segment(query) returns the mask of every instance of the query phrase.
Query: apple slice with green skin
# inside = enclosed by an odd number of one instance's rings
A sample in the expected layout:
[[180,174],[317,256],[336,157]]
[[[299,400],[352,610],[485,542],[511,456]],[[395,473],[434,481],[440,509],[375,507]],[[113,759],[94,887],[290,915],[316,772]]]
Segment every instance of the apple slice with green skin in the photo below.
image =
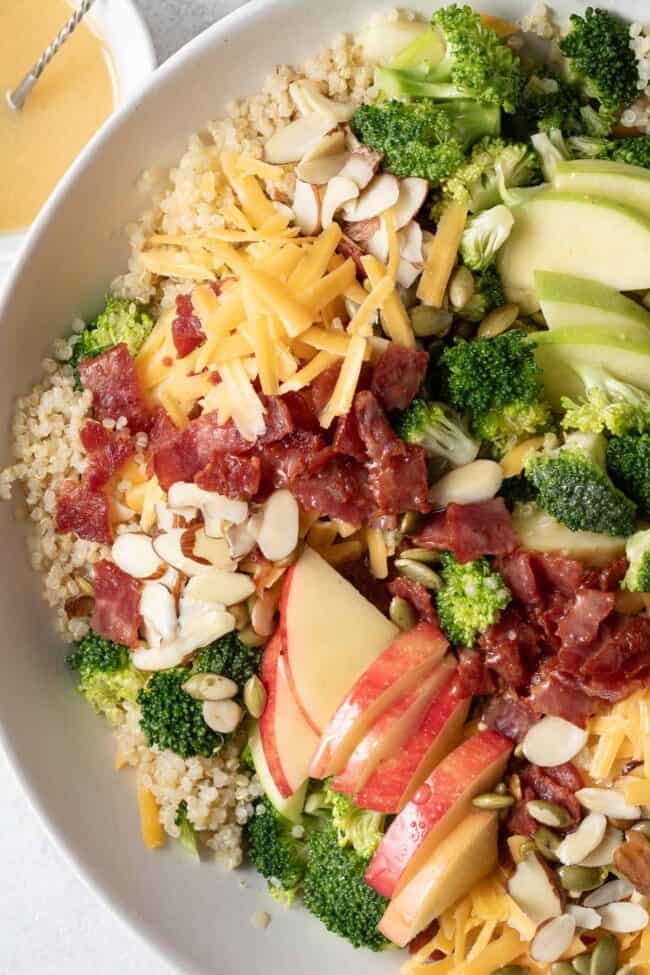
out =
[[332,786],[335,791],[352,796],[365,786],[368,780],[382,760],[400,751],[418,727],[433,698],[437,696],[441,688],[448,680],[454,669],[455,660],[450,656],[441,662],[428,677],[421,678],[418,685],[402,696],[377,719],[352,753],[344,769],[333,779]]
[[301,822],[308,783],[307,778],[299,790],[287,798],[280,793],[272,776],[265,755],[258,724],[257,722],[251,722],[248,739],[255,771],[266,796],[277,811],[292,822],[297,824]]
[[650,171],[645,168],[610,160],[580,159],[558,162],[553,179],[553,186],[558,190],[596,195],[606,197],[637,210],[650,217]]
[[650,248],[650,217],[606,197],[545,189],[526,203],[513,209],[515,223],[510,236],[497,255],[497,266],[505,289],[534,289],[534,275],[537,270],[560,271],[567,274],[593,278],[617,291],[638,290],[650,288],[650,263],[647,258]]
[[388,906],[378,928],[389,940],[400,947],[404,947],[457,900],[469,893],[473,886],[489,874],[497,866],[498,815],[494,812],[476,811],[466,816],[438,846],[428,860]]
[[308,547],[286,575],[281,603],[281,624],[283,645],[287,660],[294,696],[307,721],[316,732],[322,733],[349,690],[374,661],[391,643],[400,631],[318,554]]
[[398,813],[443,758],[459,744],[471,702],[471,698],[459,699],[455,671],[453,677],[443,686],[425,714],[420,725],[401,750],[385,759],[379,764],[365,785],[354,797],[355,804],[363,808],[390,814]]
[[323,733],[310,770],[310,776],[320,779],[340,773],[354,751],[378,717],[423,680],[442,660],[449,647],[448,641],[438,628],[429,623],[421,623],[413,629],[401,634],[374,660],[348,692]]
[[501,778],[512,749],[512,743],[496,732],[488,730],[479,732],[461,744],[438,765],[393,822],[384,836],[365,874],[366,883],[383,896],[391,898],[398,894],[421,868],[433,851],[472,810],[472,801],[475,796],[491,789]]
[[650,312],[634,301],[592,279],[574,276],[552,271],[536,271],[534,277],[535,285],[543,313],[549,329],[573,327],[607,327],[615,335],[621,328],[626,338],[636,334],[641,341],[650,341]]

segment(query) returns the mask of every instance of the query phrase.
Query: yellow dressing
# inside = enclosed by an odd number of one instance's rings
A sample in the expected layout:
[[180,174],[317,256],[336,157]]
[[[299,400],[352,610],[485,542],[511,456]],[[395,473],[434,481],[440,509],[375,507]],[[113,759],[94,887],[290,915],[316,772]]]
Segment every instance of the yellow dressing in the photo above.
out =
[[94,133],[111,113],[115,102],[115,89],[110,54],[85,21],[81,23],[45,71],[20,113],[12,111],[6,103],[5,92],[15,87],[69,18],[73,9],[67,0],[0,0],[0,232],[21,229],[32,221],[58,181]]

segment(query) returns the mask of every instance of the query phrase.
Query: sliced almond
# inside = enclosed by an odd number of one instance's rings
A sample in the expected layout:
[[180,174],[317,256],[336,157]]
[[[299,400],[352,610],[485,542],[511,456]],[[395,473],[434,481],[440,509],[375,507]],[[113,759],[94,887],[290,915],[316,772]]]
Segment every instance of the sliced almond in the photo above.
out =
[[345,142],[345,135],[342,129],[338,128],[328,133],[315,143],[305,154],[296,168],[296,173],[299,179],[322,186],[341,172],[349,156]]
[[536,924],[561,915],[564,908],[564,897],[555,876],[541,856],[533,850],[518,864],[507,885],[509,894],[525,914]]
[[[153,544],[157,554],[167,564],[191,577],[210,570],[213,565],[205,559],[199,561],[189,557],[183,552],[183,538],[187,539],[187,529],[173,529],[166,532],[162,532],[153,538]],[[192,547],[194,542],[194,536],[192,536]]]
[[223,522],[242,524],[248,516],[248,504],[243,501],[234,500],[210,491],[206,491],[189,482],[177,482],[170,487],[168,494],[168,503],[172,509],[186,510],[193,506],[201,511],[204,519],[206,533],[212,537],[223,537]]
[[566,909],[566,913],[573,917],[576,923],[576,927],[585,930],[595,930],[600,927],[600,915],[594,908],[587,908],[581,905],[575,904],[569,904]]
[[335,117],[330,113],[312,112],[277,130],[273,136],[267,141],[265,148],[265,158],[269,163],[279,165],[299,162],[310,148],[324,136],[337,127],[338,123]]
[[213,604],[189,600],[182,598],[180,602],[180,641],[186,649],[195,650],[204,647],[235,629],[235,620],[233,615]]
[[293,206],[296,223],[305,237],[315,235],[321,230],[321,202],[319,193],[315,185],[298,179],[296,183],[294,195]]
[[632,806],[626,803],[623,793],[614,789],[600,788],[584,788],[576,792],[576,796],[583,807],[594,812],[600,812],[612,819],[637,820],[641,817],[641,809],[637,806]]
[[204,720],[210,729],[217,733],[224,734],[229,734],[235,731],[241,722],[244,716],[244,711],[235,701],[229,700],[223,700],[221,701],[205,701],[202,707],[202,712]]
[[176,610],[176,601],[171,591],[159,582],[150,582],[143,585],[140,601],[139,610],[143,620],[145,635],[149,647],[158,647],[164,642],[173,640],[176,636],[178,625]]
[[273,562],[286,558],[296,547],[299,535],[299,511],[297,503],[290,491],[282,489],[273,493],[264,506],[263,518],[258,538],[258,545],[264,556]]
[[327,185],[322,201],[321,216],[323,228],[327,228],[333,221],[334,215],[348,203],[356,198],[359,194],[359,189],[354,181],[339,175],[330,180]]
[[163,575],[156,579],[157,582],[164,586],[173,593],[177,593],[179,590],[181,578],[181,574],[174,568],[168,567]]
[[193,651],[180,643],[173,644],[153,649],[140,649],[133,652],[131,656],[131,660],[135,668],[144,672],[153,672],[165,670],[181,665]]
[[145,579],[154,575],[160,570],[162,563],[153,546],[151,536],[137,532],[125,532],[117,537],[113,544],[111,553],[113,561],[123,571],[137,579]]
[[396,279],[398,284],[402,287],[408,289],[413,285],[422,272],[422,264],[414,264],[407,260],[401,259],[398,267],[398,271]]
[[227,542],[224,538],[215,538],[208,535],[206,530],[200,529],[195,533],[194,548],[194,555],[197,560],[205,560],[212,567],[226,571],[234,571],[235,565],[230,555],[230,551]]
[[239,689],[236,682],[222,675],[206,673],[198,673],[189,678],[182,686],[186,693],[198,700],[205,701],[216,701],[229,700],[237,694]]
[[232,525],[227,528],[225,536],[229,549],[231,555],[233,559],[239,559],[250,553],[256,547],[257,541],[257,534],[252,530],[252,526],[257,523],[255,518],[251,518],[247,523],[240,525]]
[[213,602],[225,606],[229,606],[241,602],[254,593],[255,587],[249,575],[237,572],[229,572],[218,569],[214,569],[190,579],[184,591],[184,598],[202,602]]
[[616,851],[624,842],[624,835],[622,831],[613,827],[608,827],[602,841],[596,849],[580,861],[580,865],[590,867],[604,866],[612,863]]
[[400,254],[403,259],[413,264],[417,264],[423,262],[423,237],[420,225],[416,221],[412,221],[398,233],[398,240],[400,248]]
[[364,220],[379,216],[396,205],[399,195],[399,181],[393,174],[383,173],[374,178],[370,184],[365,188],[355,203],[347,205],[344,210],[345,220],[354,221]]
[[531,727],[523,739],[522,746],[525,757],[533,764],[544,767],[553,767],[570,761],[580,752],[587,742],[588,734],[585,730],[561,718],[553,716],[545,716]]
[[355,102],[338,102],[323,94],[317,82],[310,79],[302,79],[292,83],[289,87],[289,92],[300,112],[304,115],[314,112],[318,112],[331,115],[340,122],[348,122],[354,114],[356,107]]
[[366,248],[367,252],[376,258],[381,264],[387,264],[389,256],[389,244],[385,221],[382,220],[374,234],[368,240]]
[[563,865],[574,865],[582,863],[584,859],[597,849],[603,840],[607,826],[607,818],[601,813],[590,813],[580,823],[575,831],[567,835],[555,850],[555,854]]
[[625,902],[615,902],[604,906],[600,911],[602,929],[615,933],[631,933],[643,930],[647,927],[650,919],[647,910],[640,904]]
[[346,223],[344,226],[344,232],[351,240],[358,244],[367,244],[380,227],[380,222],[379,218],[373,218],[369,220]]
[[545,922],[538,930],[530,945],[530,954],[532,959],[541,964],[549,964],[558,960],[571,945],[576,930],[576,919],[567,913]]
[[378,170],[383,158],[382,154],[366,146],[360,145],[349,157],[344,168],[340,174],[351,179],[356,183],[360,190],[364,190],[368,186]]
[[407,177],[399,182],[399,195],[394,210],[395,225],[398,230],[404,227],[416,217],[425,202],[429,189],[429,184],[427,180],[417,177]]
[[583,903],[584,907],[596,908],[600,908],[610,903],[621,901],[632,895],[634,888],[632,884],[625,878],[618,878],[604,884],[600,887],[590,893],[584,898]]

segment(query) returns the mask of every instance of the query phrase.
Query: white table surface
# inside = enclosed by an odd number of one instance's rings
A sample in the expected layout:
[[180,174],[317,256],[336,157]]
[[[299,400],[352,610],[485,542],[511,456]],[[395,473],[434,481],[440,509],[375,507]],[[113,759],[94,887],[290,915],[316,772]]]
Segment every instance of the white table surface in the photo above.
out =
[[[0,751],[0,935],[0,975],[93,975],[170,975],[169,971],[144,944],[108,911],[73,873],[63,858],[50,842],[17,785],[11,770]],[[136,0],[149,23],[160,62],[210,24],[242,4],[242,0]]]

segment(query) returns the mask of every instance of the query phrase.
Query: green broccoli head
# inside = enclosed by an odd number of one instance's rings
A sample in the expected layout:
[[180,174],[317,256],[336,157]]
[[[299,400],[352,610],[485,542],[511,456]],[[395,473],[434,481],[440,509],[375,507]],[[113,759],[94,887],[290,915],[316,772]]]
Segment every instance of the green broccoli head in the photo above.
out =
[[628,569],[622,584],[623,588],[632,591],[650,593],[650,530],[645,530],[634,533],[626,542],[626,556],[629,563]]
[[598,138],[583,136],[576,136],[568,139],[568,144],[574,156],[580,157],[604,159],[623,163],[644,168],[650,168],[650,136],[642,136],[617,139]]
[[202,702],[192,697],[182,688],[189,675],[188,668],[178,667],[173,669],[153,673],[145,686],[138,692],[137,701],[141,711],[140,725],[149,745],[172,751],[184,758],[199,755],[210,757],[223,743],[223,737],[211,730],[204,720],[202,712]]
[[455,173],[464,162],[466,151],[477,141],[484,137],[498,135],[500,126],[499,112],[472,101],[460,101],[447,104],[438,104],[425,100],[410,102],[388,100],[377,104],[359,106],[352,120],[353,131],[363,143],[384,154],[384,168],[401,177],[413,176],[426,177],[434,186]]
[[476,435],[487,444],[493,457],[499,459],[520,441],[534,435],[549,432],[555,425],[550,405],[543,397],[532,403],[516,402],[505,406],[499,409],[491,410],[476,419],[472,428]]
[[526,464],[525,474],[538,492],[537,504],[573,531],[587,531],[613,535],[628,535],[633,533],[636,507],[614,484],[607,473],[605,462],[606,440],[601,435],[576,433],[568,436],[562,446],[531,455]]
[[631,433],[643,433],[650,430],[650,395],[641,389],[616,379],[605,368],[579,365],[574,367],[585,387],[586,396],[577,403],[566,397],[562,399],[562,407],[566,412],[562,421],[563,427],[589,433],[600,433],[607,431],[615,436],[621,436]]
[[445,460],[454,467],[462,466],[474,460],[478,454],[479,444],[469,436],[458,414],[446,404],[426,401],[418,398],[399,416],[396,426],[397,434],[409,444],[423,447],[428,458]]
[[484,139],[473,147],[470,157],[449,179],[444,182],[432,208],[431,215],[436,220],[449,202],[467,203],[470,212],[475,213],[497,206],[501,201],[501,196],[497,168],[499,166],[508,187],[529,186],[540,182],[541,176],[537,157],[528,144],[520,143],[508,143],[501,139]]
[[640,514],[650,518],[650,432],[640,435],[630,434],[610,439],[607,446],[607,466],[614,483],[631,498],[638,503]]
[[250,677],[258,672],[263,647],[249,647],[240,640],[236,632],[231,632],[222,637],[199,652],[192,664],[192,673],[212,673],[226,676],[242,687]]
[[567,34],[560,42],[561,50],[567,60],[570,81],[578,85],[586,98],[595,99],[600,103],[605,113],[615,113],[628,106],[638,97],[638,69],[635,55],[630,46],[629,28],[623,21],[605,10],[588,7],[583,16],[575,14],[570,17],[571,25]]
[[505,205],[499,205],[483,211],[474,216],[468,221],[461,240],[460,252],[463,263],[473,271],[480,272],[484,271],[495,262],[497,253],[509,237],[514,224],[514,218],[510,210]]
[[87,699],[97,713],[104,715],[113,726],[119,724],[124,718],[124,703],[135,703],[138,693],[144,684],[145,677],[132,666],[130,652],[128,647],[116,644],[91,632],[75,644],[75,650],[66,657],[66,663],[71,669],[79,672],[80,680],[78,689]]
[[188,817],[188,807],[186,801],[182,801],[177,808],[174,822],[179,831],[179,841],[187,852],[196,859],[199,859],[198,847],[195,829]]
[[373,856],[384,834],[386,818],[384,814],[360,808],[354,805],[349,797],[334,791],[329,782],[325,785],[324,796],[324,805],[331,811],[331,824],[336,831],[339,846],[343,848],[351,846],[358,855],[368,859]]
[[105,299],[105,307],[98,317],[81,332],[74,347],[72,365],[76,367],[81,360],[96,356],[119,343],[126,343],[131,355],[136,355],[153,328],[154,322],[143,306],[137,302],[107,295]]
[[364,877],[370,858],[361,856],[348,847],[341,848],[335,827],[330,826],[310,834],[307,845],[307,862],[303,890],[303,897],[306,908],[323,923],[329,931],[347,940],[355,947],[364,947],[374,951],[384,950],[390,942],[376,929],[388,904],[387,900],[366,885]]
[[493,572],[486,558],[462,564],[449,552],[442,554],[440,573],[443,585],[436,595],[436,603],[441,625],[452,643],[470,648],[474,645],[478,634],[485,632],[498,618],[502,610],[506,608],[512,598],[499,573]]
[[268,880],[270,893],[288,906],[294,899],[300,888],[305,871],[306,857],[305,840],[303,835],[295,835],[302,831],[278,812],[267,798],[263,797],[257,804],[255,813],[248,821],[246,829],[249,856],[257,871]]
[[489,312],[507,303],[499,273],[495,265],[490,265],[482,272],[474,272],[474,282],[475,288],[474,293],[467,304],[462,308],[462,318],[472,322],[480,322]]

